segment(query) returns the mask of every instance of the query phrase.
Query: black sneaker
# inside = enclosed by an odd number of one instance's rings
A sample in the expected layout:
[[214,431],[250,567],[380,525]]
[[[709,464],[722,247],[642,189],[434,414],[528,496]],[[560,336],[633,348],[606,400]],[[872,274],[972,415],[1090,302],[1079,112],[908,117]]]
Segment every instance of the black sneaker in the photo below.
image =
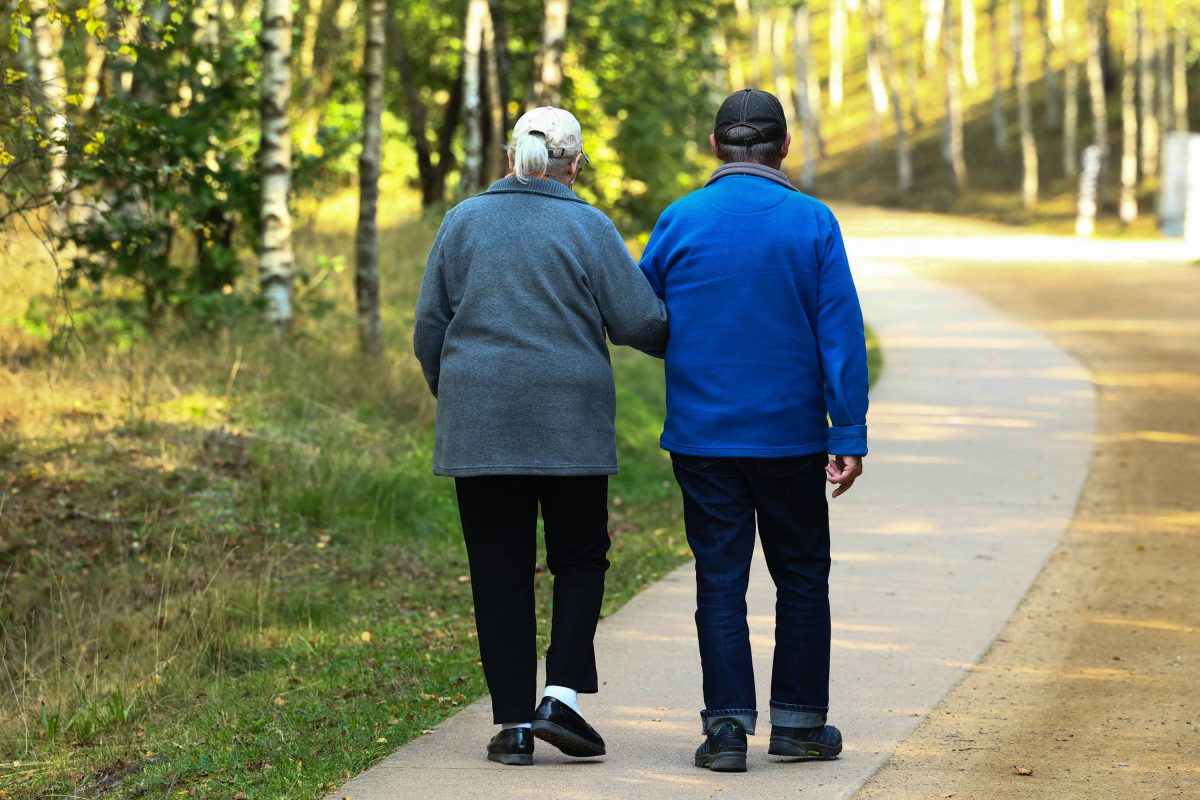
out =
[[842,750],[842,737],[839,730],[835,726],[827,725],[808,728],[793,728],[773,725],[768,753],[772,755],[783,756],[805,760],[829,760],[837,758]]
[[708,734],[705,741],[697,750],[695,756],[695,766],[707,768],[719,772],[746,772],[747,736],[745,729],[735,722],[726,722],[715,731]]
[[507,765],[527,766],[532,764],[534,747],[534,739],[530,728],[513,728],[499,731],[490,741],[487,747],[487,760]]

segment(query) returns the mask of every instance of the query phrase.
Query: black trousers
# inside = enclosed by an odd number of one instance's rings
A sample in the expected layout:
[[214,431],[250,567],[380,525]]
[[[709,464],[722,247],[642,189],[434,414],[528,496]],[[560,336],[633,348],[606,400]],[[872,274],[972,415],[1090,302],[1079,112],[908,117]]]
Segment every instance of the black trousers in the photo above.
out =
[[534,583],[538,510],[540,505],[544,525],[548,568],[554,577],[551,643],[547,656],[547,684],[569,687],[581,693],[595,693],[598,685],[593,639],[602,603],[610,542],[607,527],[607,476],[484,476],[456,479],[458,503],[469,561],[481,659],[492,700],[494,723],[530,722],[537,703],[536,667],[537,659]]

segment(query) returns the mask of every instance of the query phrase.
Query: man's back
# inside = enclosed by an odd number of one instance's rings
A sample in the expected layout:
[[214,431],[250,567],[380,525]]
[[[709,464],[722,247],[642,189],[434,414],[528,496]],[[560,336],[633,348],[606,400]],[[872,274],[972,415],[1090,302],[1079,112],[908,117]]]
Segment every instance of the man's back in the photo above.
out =
[[866,370],[862,320],[837,221],[824,204],[766,177],[731,173],[678,201],[662,213],[640,265],[668,309],[672,333],[666,350],[667,416],[661,446],[672,452],[687,455],[777,457],[826,452],[865,456]]

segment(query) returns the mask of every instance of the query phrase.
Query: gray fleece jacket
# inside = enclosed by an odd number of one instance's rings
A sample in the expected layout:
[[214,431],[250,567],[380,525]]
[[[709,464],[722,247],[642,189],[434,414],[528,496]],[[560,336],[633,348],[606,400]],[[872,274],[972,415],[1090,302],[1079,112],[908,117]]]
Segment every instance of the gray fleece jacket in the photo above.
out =
[[416,311],[413,346],[431,390],[438,399],[434,473],[449,476],[517,474],[554,475],[599,475],[617,472],[614,382],[606,340],[645,349],[663,349],[668,335],[666,310],[636,266],[611,220],[554,179],[532,178],[526,185],[509,176],[447,212],[429,255]]

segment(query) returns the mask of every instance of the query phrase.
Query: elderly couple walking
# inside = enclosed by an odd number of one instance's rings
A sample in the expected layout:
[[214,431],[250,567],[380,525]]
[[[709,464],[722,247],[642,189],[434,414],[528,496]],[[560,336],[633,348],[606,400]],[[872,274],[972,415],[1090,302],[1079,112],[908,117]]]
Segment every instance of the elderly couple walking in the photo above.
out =
[[[531,765],[535,736],[573,757],[604,755],[605,741],[583,718],[577,696],[599,690],[593,642],[608,568],[607,479],[616,472],[614,381],[606,339],[665,358],[667,413],[660,445],[670,454],[682,495],[687,537],[696,560],[698,636],[703,675],[702,742],[694,764],[720,771],[743,771],[757,711],[745,601],[756,528],[777,590],[776,635],[770,699],[770,754],[794,758],[833,759],[843,748],[839,730],[827,724],[830,633],[828,590],[830,544],[825,482],[836,484],[834,498],[851,488],[866,448],[867,370],[862,317],[837,221],[826,206],[794,189],[780,168],[790,142],[782,107],[771,94],[747,88],[721,104],[710,144],[721,165],[702,188],[663,211],[638,267],[609,218],[577,197],[571,187],[587,162],[578,121],[562,108],[538,108],[519,118],[512,135],[509,175],[447,212],[429,255],[416,313],[414,346],[438,405],[434,471],[454,478],[471,577],[482,662],[499,731],[487,746],[487,759],[510,765]],[[553,617],[544,691],[538,702],[534,578],[539,507],[553,585]]]

